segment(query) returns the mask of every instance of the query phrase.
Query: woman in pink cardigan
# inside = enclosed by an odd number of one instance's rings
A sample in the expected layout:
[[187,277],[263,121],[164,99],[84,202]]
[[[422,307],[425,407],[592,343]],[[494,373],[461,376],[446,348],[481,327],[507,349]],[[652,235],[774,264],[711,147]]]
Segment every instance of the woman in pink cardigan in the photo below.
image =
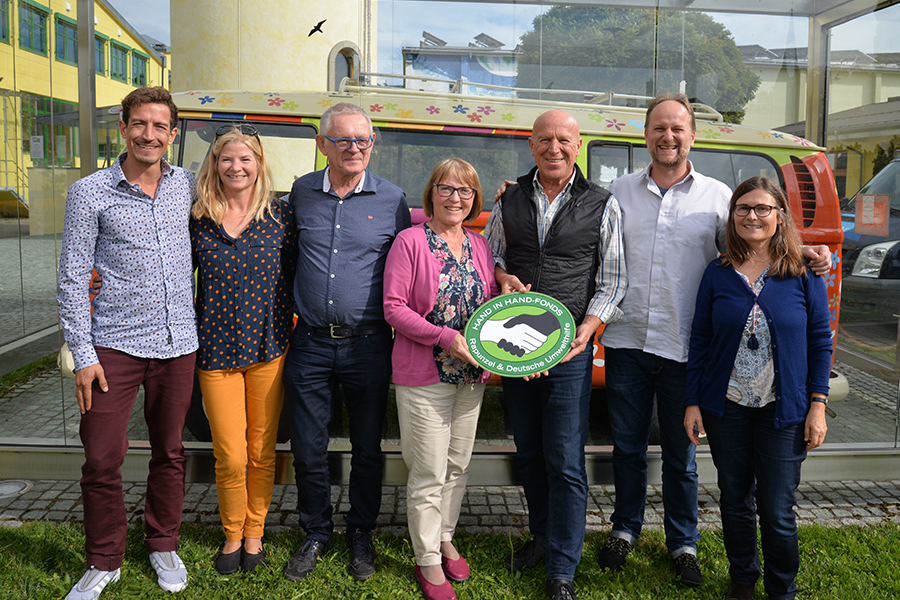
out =
[[460,159],[444,159],[434,168],[424,193],[423,208],[430,221],[399,233],[387,257],[384,284],[384,317],[396,329],[392,362],[400,426],[402,454],[409,471],[407,498],[409,530],[416,558],[415,574],[427,600],[448,600],[457,598],[449,580],[462,581],[469,577],[469,567],[451,543],[466,487],[467,475],[484,388],[489,374],[480,369],[468,352],[462,332],[469,317],[478,306],[497,294],[492,255],[487,242],[482,236],[466,230],[462,224],[479,216],[484,203],[478,175],[470,164]]

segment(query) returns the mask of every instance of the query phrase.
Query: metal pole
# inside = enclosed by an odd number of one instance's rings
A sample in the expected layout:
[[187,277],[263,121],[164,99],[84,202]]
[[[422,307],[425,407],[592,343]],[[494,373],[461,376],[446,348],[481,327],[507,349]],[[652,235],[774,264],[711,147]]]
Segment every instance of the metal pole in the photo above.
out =
[[80,167],[82,177],[89,175],[97,170],[97,127],[95,81],[94,26],[94,0],[77,0],[78,72],[79,122],[79,139],[81,163]]

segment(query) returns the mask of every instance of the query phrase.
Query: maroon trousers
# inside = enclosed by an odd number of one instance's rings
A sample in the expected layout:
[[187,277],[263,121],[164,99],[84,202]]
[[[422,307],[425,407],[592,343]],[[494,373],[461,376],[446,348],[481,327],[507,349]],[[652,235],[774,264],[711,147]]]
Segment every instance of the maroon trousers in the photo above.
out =
[[127,521],[122,486],[121,469],[128,446],[127,427],[139,386],[145,386],[144,416],[148,426],[151,451],[145,509],[146,535],[145,543],[148,552],[177,550],[182,515],[185,464],[182,434],[192,394],[196,353],[169,359],[150,359],[135,357],[110,348],[95,347],[109,387],[109,392],[102,392],[95,379],[92,391],[92,408],[81,417],[80,436],[86,453],[81,482],[86,540],[86,566],[108,571],[117,569],[122,565],[126,543]]

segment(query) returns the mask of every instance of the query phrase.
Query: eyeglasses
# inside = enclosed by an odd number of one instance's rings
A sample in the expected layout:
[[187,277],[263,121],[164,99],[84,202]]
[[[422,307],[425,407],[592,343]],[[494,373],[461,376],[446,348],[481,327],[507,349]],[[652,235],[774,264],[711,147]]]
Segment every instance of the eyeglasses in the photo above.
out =
[[443,184],[434,184],[434,186],[437,190],[438,195],[445,198],[450,198],[455,191],[461,200],[469,200],[475,197],[476,190],[471,187],[461,187],[457,188]]
[[359,150],[365,150],[371,148],[374,142],[374,138],[372,136],[361,138],[333,138],[323,135],[321,136],[332,142],[338,150],[348,150],[355,143]]
[[735,205],[735,214],[740,217],[744,217],[748,216],[751,210],[754,212],[757,217],[764,218],[770,215],[773,209],[774,211],[778,207],[762,204],[750,207],[752,206],[743,204]]
[[232,131],[238,131],[244,135],[259,137],[259,133],[253,126],[245,124],[227,124],[219,127],[216,131],[216,138],[229,133]]

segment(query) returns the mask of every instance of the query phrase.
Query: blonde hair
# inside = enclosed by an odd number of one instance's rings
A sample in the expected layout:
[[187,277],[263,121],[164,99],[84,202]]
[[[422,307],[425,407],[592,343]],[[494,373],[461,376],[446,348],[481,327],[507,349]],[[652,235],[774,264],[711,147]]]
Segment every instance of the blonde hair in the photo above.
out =
[[255,220],[264,220],[266,211],[275,219],[272,209],[274,198],[272,187],[272,180],[264,149],[258,136],[244,134],[236,127],[230,131],[215,138],[211,146],[210,152],[200,171],[197,182],[197,199],[192,208],[191,213],[196,219],[208,218],[218,224],[222,223],[227,208],[224,190],[218,172],[217,163],[224,147],[229,143],[235,142],[243,144],[249,148],[257,161],[258,171],[250,212]]
[[484,205],[484,199],[479,177],[474,167],[466,161],[458,158],[448,158],[439,162],[434,168],[423,193],[423,208],[425,215],[429,217],[433,217],[433,204],[432,195],[434,191],[434,186],[449,177],[454,177],[461,181],[465,186],[472,187],[475,191],[472,207],[464,221],[468,222],[474,220],[479,216]]
[[792,217],[786,197],[779,185],[767,177],[754,176],[744,181],[735,189],[730,202],[728,219],[726,227],[726,241],[727,249],[720,266],[740,265],[751,257],[751,251],[746,242],[738,235],[734,217],[737,201],[745,195],[755,190],[762,190],[774,200],[779,218],[774,235],[769,241],[769,252],[772,262],[768,274],[782,279],[806,274],[806,267],[802,254],[802,245],[799,232]]

